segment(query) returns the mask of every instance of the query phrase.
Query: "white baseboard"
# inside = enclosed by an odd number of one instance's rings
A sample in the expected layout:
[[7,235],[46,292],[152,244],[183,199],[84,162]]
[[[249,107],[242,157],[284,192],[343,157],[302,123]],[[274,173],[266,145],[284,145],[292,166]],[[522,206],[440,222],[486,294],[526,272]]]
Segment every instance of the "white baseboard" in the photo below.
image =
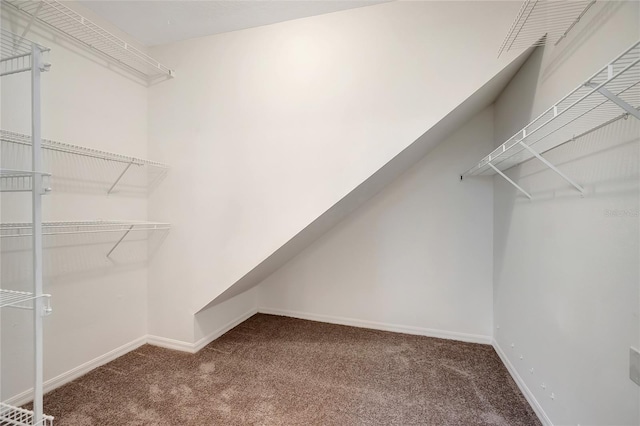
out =
[[[147,342],[147,336],[143,336],[135,340],[119,347],[70,370],[44,382],[44,393],[49,392],[89,372],[94,369],[99,367],[125,354],[138,348]],[[19,406],[23,405],[33,400],[33,389],[29,389],[5,401],[10,405]]]
[[206,336],[200,339],[193,344],[194,352],[197,352],[213,341],[257,313],[259,311],[254,307],[248,311]]
[[[70,382],[91,371],[146,344],[192,353],[195,353],[205,346],[253,315],[257,313],[257,309],[253,308],[206,336],[193,343],[156,336],[150,335],[146,335],[113,350],[55,377],[44,382],[44,393],[49,392],[65,384]],[[29,389],[3,402],[11,405],[20,406],[33,401],[33,389]]]
[[[151,335],[143,336],[53,378],[48,380],[44,384],[44,391],[49,392],[145,344],[149,344],[171,349],[194,353],[258,312],[262,313],[357,327],[462,341],[475,343],[492,344],[497,353],[527,400],[544,426],[554,426],[542,407],[504,353],[498,343],[489,336],[477,335],[409,326],[398,325],[318,314],[267,308],[263,308],[251,309],[208,335],[192,343]],[[20,406],[29,402],[33,399],[33,389],[29,389],[9,399],[6,403],[16,406]]]
[[194,353],[193,347],[193,343],[191,343],[179,340],[167,338],[159,336],[151,335],[147,335],[147,344],[168,349],[176,350],[190,353]]
[[492,336],[479,335],[442,330],[392,324],[349,318],[295,311],[284,310],[262,307],[257,310],[261,313],[283,316],[328,323],[371,329],[423,336],[483,344],[492,344]]
[[186,342],[152,335],[147,335],[147,343],[155,346],[192,353],[196,353],[204,347],[224,334],[256,313],[257,313],[257,309],[253,308],[232,320],[208,335],[193,343]]
[[544,426],[554,426],[542,407],[524,381],[497,342],[498,341],[493,340],[492,345],[514,380],[525,397]]

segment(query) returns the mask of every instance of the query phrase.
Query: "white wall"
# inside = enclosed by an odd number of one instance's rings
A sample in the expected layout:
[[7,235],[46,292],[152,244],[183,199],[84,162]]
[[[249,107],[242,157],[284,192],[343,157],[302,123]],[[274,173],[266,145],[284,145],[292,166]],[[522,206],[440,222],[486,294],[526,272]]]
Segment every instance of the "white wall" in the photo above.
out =
[[223,330],[225,332],[233,326],[257,312],[258,303],[258,296],[257,289],[254,288],[221,303],[213,309],[208,309],[197,315],[194,324],[194,342],[197,348],[204,343],[209,343],[214,336],[219,336]]
[[[139,198],[56,192],[46,199],[45,220],[150,218],[174,223],[174,228],[151,262],[148,291],[146,265],[105,262],[102,247],[72,239],[70,248],[49,250],[46,290],[53,294],[55,314],[46,320],[46,375],[50,378],[148,333],[194,343],[256,305],[256,296],[265,307],[478,336],[491,335],[491,282],[493,273],[496,338],[551,419],[558,424],[638,424],[638,389],[627,377],[628,347],[640,345],[638,322],[638,219],[632,215],[611,218],[604,211],[633,211],[638,208],[638,125],[629,121],[549,154],[591,191],[583,200],[533,162],[511,172],[539,198],[524,204],[505,183],[495,180],[495,205],[491,204],[492,187],[484,180],[458,182],[458,174],[491,148],[491,109],[484,112],[395,183],[270,278],[259,289],[205,311],[195,321],[193,313],[243,275],[423,133],[501,69],[514,55],[495,61],[495,51],[519,6],[516,2],[396,2],[158,47],[154,53],[179,71],[176,79],[147,88],[131,78],[106,67],[102,60],[39,29],[30,36],[53,48],[50,58],[54,68],[44,78],[43,136],[167,162],[173,170],[149,202]],[[533,58],[495,106],[495,143],[501,142],[638,37],[638,3],[599,3],[559,46]],[[29,368],[28,340],[21,340],[28,320],[23,312],[2,311],[2,398],[31,385],[15,374]],[[2,85],[2,127],[28,133],[28,83],[16,76]],[[24,261],[2,252],[2,284],[25,284]],[[2,221],[29,220],[23,195],[2,195]]]
[[279,270],[266,279],[259,287],[259,307],[261,311],[423,334],[457,338],[488,343],[492,333],[493,191],[491,179],[460,181],[459,176],[474,160],[485,155],[493,147],[493,108],[489,107],[460,128],[407,172]]
[[173,223],[173,231],[154,259],[150,277],[150,327],[151,333],[193,342],[193,314],[252,269],[416,139],[502,69],[516,54],[496,59],[496,50],[520,5],[510,2],[468,2],[395,2],[172,44],[153,49],[159,60],[173,64],[179,72],[177,78],[150,90],[150,154],[174,166],[162,190],[155,193],[150,201],[151,216]]
[[[640,345],[638,243],[639,227],[638,222],[640,163],[639,158],[640,124],[630,118],[549,152],[545,156],[588,190],[584,198],[558,177],[534,160],[511,170],[507,173],[533,195],[533,201],[526,200],[499,177],[495,178],[494,300],[496,333],[495,338],[550,420],[556,425],[637,425],[640,421],[640,388],[629,379],[629,347]],[[598,2],[566,39],[556,47],[548,47],[534,54],[495,104],[496,144],[501,143],[527,123],[640,38],[640,2]],[[611,215],[609,211],[620,212],[621,216]]]
[[[45,380],[54,377],[145,335],[147,328],[147,287],[146,244],[124,245],[121,251],[115,252],[113,262],[104,256],[118,236],[113,234],[105,236],[84,236],[45,238],[45,292],[52,294],[54,313],[45,319]],[[106,67],[104,60],[35,25],[26,36],[51,48],[48,59],[52,64],[51,71],[42,75],[42,137],[144,158],[147,153],[147,88],[128,75]],[[45,221],[106,219],[121,220],[145,220],[147,216],[147,198],[99,194],[86,181],[68,182],[54,181],[53,193],[45,197],[43,215]],[[31,328],[31,311],[2,309],[2,398],[6,399],[32,387]],[[3,77],[1,98],[2,106],[2,128],[30,134],[30,77],[28,73]],[[30,289],[30,247],[28,239],[2,239],[2,288]],[[30,195],[2,193],[2,222],[31,221]],[[99,162],[74,163],[60,155],[55,163],[57,173],[70,169],[86,174],[102,172]],[[21,153],[6,149],[2,153],[2,167],[11,167]],[[22,27],[9,25],[9,13],[3,13],[3,27],[20,32]]]

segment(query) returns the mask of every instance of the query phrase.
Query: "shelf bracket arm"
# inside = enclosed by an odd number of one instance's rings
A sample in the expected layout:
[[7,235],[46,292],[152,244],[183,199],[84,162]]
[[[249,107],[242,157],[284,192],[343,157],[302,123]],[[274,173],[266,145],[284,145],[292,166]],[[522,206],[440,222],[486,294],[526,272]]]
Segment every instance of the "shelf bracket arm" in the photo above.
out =
[[109,258],[112,253],[120,244],[126,237],[130,232],[134,226],[135,225],[130,225],[129,227],[122,236],[115,244],[107,254],[108,255],[105,256]]
[[19,40],[16,40],[16,44],[22,42],[27,34],[30,30],[41,9],[44,3],[40,2],[39,3],[36,9],[31,16],[28,23],[25,27],[22,33],[19,37]]
[[619,97],[603,87],[599,87],[592,83],[587,83],[587,86],[594,88],[601,94],[617,105],[624,110],[635,117],[636,119],[640,120],[640,111],[639,111],[631,105]]
[[548,167],[562,178],[567,182],[577,189],[581,194],[585,194],[585,189],[567,176],[555,166],[543,157],[536,151],[522,141],[519,141],[519,144],[542,162]]
[[117,178],[116,180],[111,186],[107,192],[107,194],[110,194],[122,178],[133,164],[133,161],[132,161],[127,164],[127,165]]
[[501,171],[492,164],[488,162],[488,164],[492,169],[506,180],[511,184],[517,189],[530,199],[532,198],[530,194],[517,184],[511,179]]

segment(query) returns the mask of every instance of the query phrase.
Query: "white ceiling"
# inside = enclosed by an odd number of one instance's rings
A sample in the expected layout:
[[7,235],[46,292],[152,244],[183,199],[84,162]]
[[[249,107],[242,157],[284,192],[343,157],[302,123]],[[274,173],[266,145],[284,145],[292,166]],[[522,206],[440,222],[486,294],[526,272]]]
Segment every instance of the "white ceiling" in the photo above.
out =
[[191,38],[238,30],[306,17],[382,3],[390,0],[260,0],[186,1],[126,1],[84,0],[80,3],[147,46],[164,44]]

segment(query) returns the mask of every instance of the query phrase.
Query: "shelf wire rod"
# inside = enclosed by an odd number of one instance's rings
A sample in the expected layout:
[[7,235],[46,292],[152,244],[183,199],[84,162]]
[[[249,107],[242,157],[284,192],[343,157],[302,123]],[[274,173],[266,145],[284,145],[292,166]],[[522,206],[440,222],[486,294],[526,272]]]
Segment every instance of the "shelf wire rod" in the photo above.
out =
[[[540,30],[543,29],[547,30],[550,32],[563,31],[559,28],[563,28],[565,24],[569,25],[576,22],[576,18],[572,16],[562,16],[559,14],[566,12],[566,10],[558,10],[556,11],[550,11],[547,15],[553,15],[554,23],[555,27],[549,27],[549,20],[543,20],[536,22],[531,23],[525,27],[526,29],[520,31],[520,35],[532,33],[534,29]],[[569,12],[573,12],[575,10],[568,10]],[[518,43],[525,43],[522,41]]]
[[498,56],[514,48],[527,47],[534,45],[541,45],[551,42],[557,43],[565,37],[593,4],[595,0],[568,1],[530,0],[525,0],[522,5],[499,49]]
[[[626,112],[612,118],[606,117],[606,121],[594,127],[590,127],[586,130],[579,134],[567,138],[560,143],[549,148],[544,151],[540,152],[542,155],[551,150],[557,147],[565,144],[587,135],[603,128],[621,119],[626,119],[630,114]],[[475,166],[472,170],[476,169],[480,170],[486,166],[487,166],[487,161],[481,161],[479,165]],[[494,164],[498,166],[506,161],[512,160],[512,156],[507,158],[503,158],[498,162]],[[478,175],[484,174],[483,172],[479,172]],[[462,175],[462,177],[468,175],[468,173]],[[507,169],[511,166],[508,166],[503,169]],[[601,104],[606,102],[604,100]]]
[[[127,227],[131,225],[140,226],[168,226],[168,223],[140,221],[110,221],[97,220],[93,221],[71,221],[67,222],[63,221],[53,222],[43,222],[43,225],[48,228],[59,227],[96,227],[119,226]],[[31,224],[29,223],[0,223],[0,229],[31,229]]]
[[31,69],[31,67],[27,67],[25,68],[21,68],[5,72],[1,73],[0,72],[0,76],[6,76],[10,75],[24,72],[32,70]]
[[[106,55],[128,69],[136,73],[150,78],[162,74],[170,76],[175,75],[172,70],[156,61],[144,52],[99,26],[56,0],[40,0],[46,5],[38,16],[38,20],[63,33],[88,47]],[[7,0],[7,3],[26,14],[34,14],[33,2],[22,2],[14,0]]]
[[24,53],[22,54],[17,54],[12,56],[0,58],[0,62],[3,62],[28,57],[30,56],[30,53]]
[[[595,111],[599,112],[598,108],[604,105],[609,106],[607,100],[600,101],[594,97],[593,100],[593,105],[585,111],[579,114],[550,132],[542,136],[536,141],[529,145],[532,145],[549,136],[550,135],[559,131],[578,120]],[[640,119],[640,112],[632,106],[625,102],[617,96],[613,94],[603,87],[598,90],[599,92],[603,90],[611,96],[605,96],[628,113],[635,116],[636,118]],[[640,82],[637,82],[632,85],[619,92],[618,95],[620,95],[640,85]],[[557,110],[554,110],[554,118],[558,116]],[[587,97],[595,93],[591,92]],[[517,143],[525,139],[524,138],[516,142]],[[616,102],[615,99],[621,103]],[[543,127],[545,124],[539,127]]]
[[490,167],[517,189],[530,199],[532,199],[531,195],[511,179],[505,174],[497,168],[492,164],[488,163],[489,167]]
[[[551,130],[546,134],[541,136],[534,142],[530,145],[533,145],[543,139],[565,128],[576,121],[584,117],[588,114],[596,110],[603,105],[607,103],[606,99],[589,108],[575,117],[564,123],[559,125],[557,128]],[[517,145],[525,139],[515,140],[512,145],[505,149],[503,152],[512,149]],[[533,131],[531,133],[538,130],[543,127],[548,123],[559,115],[561,115],[557,112],[548,122],[544,123]],[[496,166],[507,160],[511,157],[507,157],[502,159],[495,163]]]
[[35,299],[42,298],[45,300],[45,304],[43,312],[46,315],[52,311],[50,302],[51,294],[44,294],[36,295],[32,293],[21,291],[0,289],[0,308],[4,308],[8,307],[21,309],[32,310],[32,307],[21,305],[27,302],[34,301]]
[[[82,230],[72,231],[50,232],[43,232],[42,236],[72,235],[85,234],[95,234],[108,233],[128,231],[125,229],[111,229],[109,230]],[[170,227],[156,227],[154,228],[134,228],[130,230],[130,232],[151,231],[170,230]],[[10,234],[0,235],[0,238],[25,237],[30,237],[32,234],[19,233],[21,234]]]
[[539,0],[535,0],[532,6],[520,27],[518,31],[513,38],[507,50],[511,50],[511,47],[517,38],[519,33],[521,32],[525,25],[535,8],[535,7]]
[[[45,139],[43,139],[43,149],[47,150],[76,155],[114,162],[119,162],[125,164],[132,163],[137,166],[151,166],[166,169],[167,165],[152,161],[108,152],[95,149],[77,146],[62,142]],[[4,130],[0,130],[0,140],[4,142],[17,144],[27,146],[31,146],[31,144],[29,136]]]
[[[129,232],[154,231],[166,231],[170,230],[170,224],[158,224],[156,225],[150,225],[146,226],[138,225],[129,225],[132,229],[128,230],[125,228],[111,229],[89,230],[84,230],[78,229],[70,231],[47,231],[43,232],[43,236],[69,235],[86,234],[96,234],[128,231]],[[18,233],[6,234],[0,234],[0,238],[9,238],[30,237],[31,233],[24,233],[21,231],[27,228],[7,228],[17,232]],[[67,228],[80,228],[80,226],[66,225]],[[49,229],[49,225],[44,227]],[[59,226],[63,228],[63,225]],[[102,226],[108,226],[107,224]],[[141,226],[143,227],[136,227]]]
[[619,115],[606,121],[599,125],[589,129],[568,139],[554,147],[550,148],[546,151],[540,152],[541,155],[543,155],[550,150],[558,147],[581,138],[595,132],[616,122],[622,119],[627,119],[631,115],[625,112],[625,113]]

